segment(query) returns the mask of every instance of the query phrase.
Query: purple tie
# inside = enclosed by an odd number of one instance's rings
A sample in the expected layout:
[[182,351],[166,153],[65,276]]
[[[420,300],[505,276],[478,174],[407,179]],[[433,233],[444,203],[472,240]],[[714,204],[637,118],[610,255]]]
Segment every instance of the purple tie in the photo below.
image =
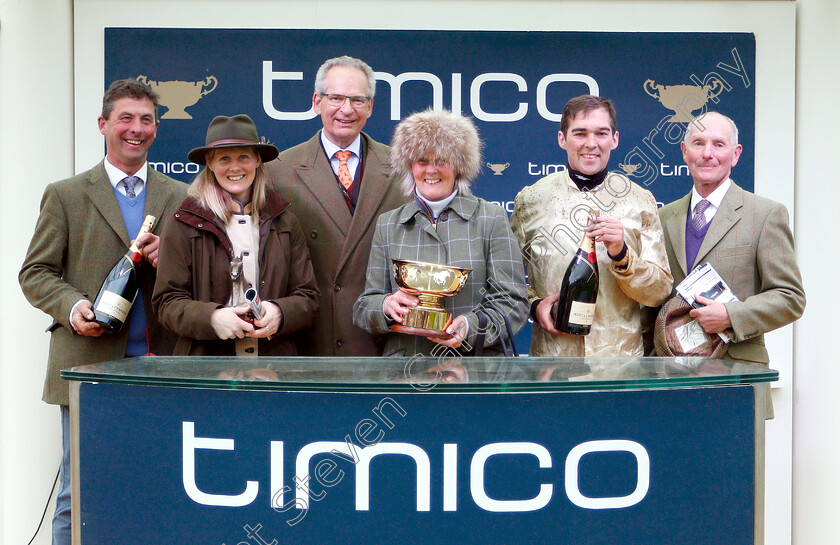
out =
[[696,229],[700,230],[704,228],[707,223],[704,212],[709,207],[710,203],[708,200],[703,199],[696,205],[692,220],[692,222]]
[[126,192],[126,196],[131,199],[136,198],[135,190],[135,186],[140,180],[140,178],[136,176],[129,176],[123,179],[125,187]]

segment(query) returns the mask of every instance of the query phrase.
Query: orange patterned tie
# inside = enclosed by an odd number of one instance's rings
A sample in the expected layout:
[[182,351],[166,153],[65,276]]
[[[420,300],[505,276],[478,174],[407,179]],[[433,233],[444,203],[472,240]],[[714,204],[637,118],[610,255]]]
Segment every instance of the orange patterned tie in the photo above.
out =
[[335,157],[339,159],[340,163],[338,171],[338,179],[351,196],[352,194],[353,179],[349,170],[347,160],[353,153],[349,151],[339,151],[334,154]]

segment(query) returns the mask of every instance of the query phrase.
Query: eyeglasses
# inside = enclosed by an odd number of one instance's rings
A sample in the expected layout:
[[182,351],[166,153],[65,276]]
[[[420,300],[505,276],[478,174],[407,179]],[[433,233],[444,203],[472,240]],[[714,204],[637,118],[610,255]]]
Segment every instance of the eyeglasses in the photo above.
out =
[[342,107],[348,99],[351,105],[355,109],[361,109],[368,105],[370,97],[358,95],[350,96],[339,94],[322,93],[321,95],[327,102],[330,106],[338,108]]
[[422,167],[427,167],[428,165],[433,163],[435,167],[446,167],[450,165],[450,163],[448,160],[439,158],[434,159],[433,161],[427,158],[422,158],[415,160],[415,163]]

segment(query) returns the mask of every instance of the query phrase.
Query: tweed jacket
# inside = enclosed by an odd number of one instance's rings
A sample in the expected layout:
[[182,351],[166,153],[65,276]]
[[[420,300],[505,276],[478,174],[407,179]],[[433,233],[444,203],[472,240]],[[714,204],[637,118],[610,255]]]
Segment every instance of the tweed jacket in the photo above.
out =
[[571,357],[594,356],[641,356],[644,352],[642,333],[642,314],[640,305],[659,306],[671,292],[673,282],[664,248],[663,233],[652,194],[614,171],[597,187],[588,193],[580,191],[565,171],[550,174],[525,188],[517,195],[511,224],[529,268],[529,297],[532,301],[554,295],[560,290],[563,278],[582,238],[589,210],[598,209],[603,217],[617,218],[622,222],[628,255],[620,262],[612,262],[603,243],[595,244],[599,277],[599,292],[591,331],[587,336],[550,334],[534,322],[530,355]]
[[[733,342],[728,349],[726,359],[768,364],[769,359],[762,334],[792,322],[800,317],[807,302],[795,256],[792,233],[789,227],[788,212],[781,204],[746,191],[733,182],[711,222],[695,260],[695,266],[709,261],[741,301],[725,304],[732,326]],[[689,212],[691,193],[663,207],[659,212],[665,232],[666,248],[676,286],[687,274],[685,241],[686,221]]]
[[491,347],[499,343],[499,334],[504,325],[500,312],[506,315],[515,334],[527,320],[528,308],[524,278],[524,269],[517,244],[511,232],[507,216],[502,208],[470,194],[458,194],[440,214],[435,227],[415,199],[401,207],[380,216],[377,222],[367,273],[366,289],[354,305],[353,319],[358,326],[377,335],[388,335],[383,355],[435,355],[437,345],[423,337],[389,332],[390,324],[382,310],[385,297],[397,290],[391,263],[391,259],[403,259],[456,266],[472,270],[462,291],[454,296],[445,298],[442,306],[455,317],[465,315],[469,323],[468,334],[462,349],[469,350],[474,346],[479,325],[476,311],[480,308],[492,316],[499,328],[487,325],[484,346]]
[[[47,331],[51,333],[48,366],[42,399],[48,403],[66,405],[70,403],[68,385],[60,379],[60,370],[74,366],[124,358],[128,336],[128,327],[117,334],[105,333],[99,337],[87,337],[76,334],[69,322],[71,307],[81,299],[94,300],[106,275],[126,251],[134,234],[128,234],[122,215],[103,163],[72,178],[48,185],[43,195],[35,231],[19,275],[20,284],[27,301],[51,316],[53,320]],[[157,220],[152,232],[159,236],[168,219],[186,195],[186,185],[149,168],[145,190],[145,214],[155,216]],[[151,297],[157,272],[144,260],[139,269],[139,280],[147,312],[150,352],[161,355],[171,354],[175,338],[163,329],[152,314]]]
[[[192,197],[188,197],[175,213],[163,233],[161,241],[159,272],[152,300],[155,312],[164,326],[180,336],[175,351],[175,355],[235,355],[234,340],[219,339],[210,323],[210,314],[229,301],[232,290],[229,262],[233,256],[233,247],[223,224],[213,212],[203,207]],[[265,206],[260,215],[259,236],[259,283],[256,290],[263,301],[276,303],[280,307],[283,317],[282,329],[270,339],[259,339],[258,352],[261,356],[297,355],[297,350],[292,335],[310,326],[318,307],[318,292],[309,253],[297,218],[288,209],[290,204],[268,189]]]
[[314,325],[307,333],[299,335],[298,349],[302,355],[335,356],[374,356],[382,353],[382,343],[352,323],[353,303],[365,288],[365,275],[376,219],[381,214],[407,202],[396,180],[389,173],[389,147],[375,141],[362,132],[364,163],[363,177],[355,211],[351,216],[335,175],[323,150],[319,131],[308,141],[282,152],[276,160],[267,163],[273,189],[291,203],[291,209],[300,221],[307,242],[321,295],[318,315]]

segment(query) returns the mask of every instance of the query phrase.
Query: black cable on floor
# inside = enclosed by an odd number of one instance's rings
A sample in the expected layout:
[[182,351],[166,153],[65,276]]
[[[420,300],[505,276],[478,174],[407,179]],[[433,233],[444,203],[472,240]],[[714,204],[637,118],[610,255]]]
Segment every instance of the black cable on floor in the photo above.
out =
[[59,479],[61,464],[59,464],[59,471],[57,472],[55,480],[53,484],[49,495],[43,512],[37,528],[33,536],[30,540],[27,545],[31,545],[34,540],[38,534],[40,530],[42,525],[52,497]]

